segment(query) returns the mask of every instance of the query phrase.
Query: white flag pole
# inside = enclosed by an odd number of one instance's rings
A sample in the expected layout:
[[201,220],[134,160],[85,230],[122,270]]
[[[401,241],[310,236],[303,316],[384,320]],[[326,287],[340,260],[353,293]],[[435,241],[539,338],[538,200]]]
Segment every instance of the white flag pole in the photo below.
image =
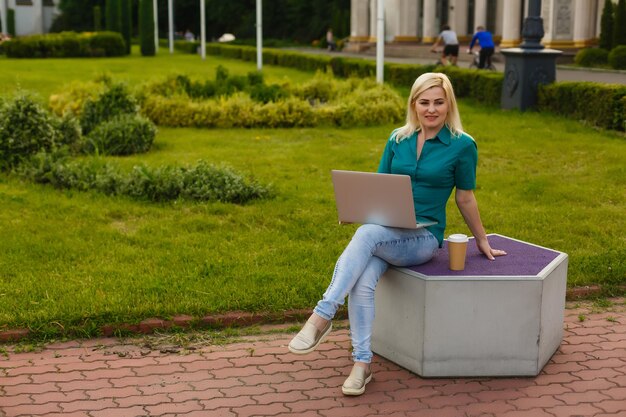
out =
[[154,26],[155,47],[155,51],[157,51],[157,53],[159,49],[158,28],[158,4],[157,0],[153,0],[153,6]]
[[257,67],[258,71],[262,71],[262,0],[256,0],[256,21],[257,21],[256,25],[257,47]]
[[169,48],[170,54],[174,54],[174,30],[173,9],[173,0],[168,0],[168,14],[169,36]]
[[384,0],[378,0],[377,9],[377,35],[376,58],[376,78],[377,82],[382,84],[384,81],[384,44],[385,40],[384,38],[385,34],[384,9]]
[[200,27],[201,35],[200,34],[201,40],[201,56],[204,61],[206,57],[206,21],[205,0],[200,0],[200,5],[201,23]]

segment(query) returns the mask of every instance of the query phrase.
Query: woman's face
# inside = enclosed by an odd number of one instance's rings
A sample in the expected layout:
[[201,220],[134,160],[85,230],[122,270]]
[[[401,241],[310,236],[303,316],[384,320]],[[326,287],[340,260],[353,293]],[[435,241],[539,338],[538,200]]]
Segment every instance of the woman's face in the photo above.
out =
[[432,87],[420,94],[415,102],[415,109],[421,127],[430,131],[439,131],[445,123],[448,111],[448,102],[442,87]]

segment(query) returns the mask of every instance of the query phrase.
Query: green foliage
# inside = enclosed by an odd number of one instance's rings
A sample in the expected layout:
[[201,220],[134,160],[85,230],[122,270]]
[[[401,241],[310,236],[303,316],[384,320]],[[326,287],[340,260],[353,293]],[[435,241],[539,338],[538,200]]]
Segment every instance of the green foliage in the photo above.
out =
[[141,54],[144,56],[153,56],[156,54],[156,50],[154,33],[153,0],[139,0],[139,28],[140,46]]
[[538,96],[538,106],[540,110],[545,110],[579,120],[584,120],[594,125],[609,129],[624,130],[625,103],[623,99],[626,95],[626,86],[586,82],[559,82],[540,86]]
[[[55,17],[51,27],[51,32],[73,31],[84,32],[89,32],[94,31],[96,22],[94,14],[95,10],[94,6],[99,6],[101,16],[104,4],[104,0],[61,0],[57,2],[60,14]],[[100,17],[100,24],[103,22]],[[102,30],[101,26],[97,31]]]
[[578,51],[576,55],[574,60],[577,65],[585,67],[600,67],[608,65],[608,57],[609,53],[607,49],[597,48],[585,48]]
[[608,60],[609,64],[612,68],[621,70],[626,69],[626,44],[622,44],[624,45],[617,46],[611,50],[611,51],[608,55]]
[[[271,85],[259,84],[260,79],[255,75],[244,77],[230,77],[226,70],[218,68],[215,83],[194,81],[183,75],[168,78],[165,82],[148,84],[140,94],[142,112],[159,126],[189,126],[210,128],[241,127],[297,127],[324,124],[343,126],[368,125],[379,123],[397,122],[402,120],[404,112],[402,98],[388,86],[376,84],[372,79],[360,79],[336,80],[319,72],[311,81],[296,85]],[[219,98],[211,100],[204,99],[209,93],[207,86],[213,86],[210,92]]]
[[114,84],[101,94],[94,100],[87,100],[83,108],[80,121],[82,129],[84,134],[89,134],[97,125],[110,120],[118,116],[127,114],[134,115],[138,113],[138,107],[136,99],[132,96],[125,85],[121,84]]
[[614,17],[613,38],[612,47],[614,48],[621,45],[626,45],[626,0],[619,0],[617,5],[614,11]]
[[201,160],[194,166],[167,166],[152,168],[145,165],[134,166],[130,173],[125,173],[117,166],[101,158],[95,157],[71,161],[63,152],[49,153],[42,152],[35,155],[17,170],[19,175],[36,183],[52,185],[56,188],[83,191],[95,191],[114,196],[127,196],[135,199],[156,202],[162,202],[180,199],[195,201],[218,201],[226,203],[244,204],[256,199],[272,197],[273,193],[270,187],[262,185],[253,180],[249,180],[229,167],[210,164]]
[[11,37],[15,38],[16,34],[15,12],[16,11],[12,8],[7,8],[7,31]]
[[100,6],[93,6],[93,14],[94,24],[93,31],[98,32],[102,30],[102,10]]
[[[503,78],[502,73],[490,73],[482,71],[464,69],[456,67],[436,68],[432,65],[415,65],[385,64],[385,78],[393,85],[404,88],[410,87],[419,75],[435,70],[444,72],[452,79],[456,95],[460,97],[472,97],[496,106],[500,103]],[[353,77],[365,78],[372,77],[376,74],[376,67],[375,62],[361,59],[310,55],[294,52],[265,48],[263,52],[263,59],[266,64],[291,67],[306,71],[332,71],[333,75],[344,78]],[[216,44],[208,44],[207,53],[213,55],[220,55],[240,59],[252,61],[256,60],[255,49],[245,46],[239,46]]]
[[608,51],[612,49],[613,43],[614,29],[613,6],[612,1],[605,1],[601,17],[601,21],[600,24],[601,30],[599,42],[599,47]]
[[157,130],[153,123],[146,119],[140,116],[131,114],[123,114],[98,124],[89,135],[85,151],[89,153],[96,153],[102,155],[128,155],[146,152],[152,147]]
[[121,33],[122,25],[122,6],[119,0],[105,0],[105,26],[107,31],[116,32]]
[[132,31],[133,21],[132,17],[133,7],[133,2],[129,0],[121,0],[121,33],[124,39],[126,48],[126,54],[131,54],[132,38]]
[[59,123],[28,94],[22,94],[5,103],[0,103],[0,170],[5,170],[17,166],[21,161],[38,152],[52,150],[63,137],[59,129]]
[[250,97],[255,101],[263,103],[276,102],[287,97],[287,94],[282,87],[278,85],[273,85],[257,84],[252,86],[250,90]]
[[91,49],[91,56],[124,56],[126,49],[125,42],[120,34],[116,32],[101,32],[93,34],[89,38],[89,45]]
[[116,56],[120,56],[124,54],[124,42],[122,38],[118,33],[108,32],[87,33],[79,34],[72,32],[61,32],[52,34],[23,36],[14,39],[6,43],[5,48],[7,56],[11,58],[58,58],[81,57]]

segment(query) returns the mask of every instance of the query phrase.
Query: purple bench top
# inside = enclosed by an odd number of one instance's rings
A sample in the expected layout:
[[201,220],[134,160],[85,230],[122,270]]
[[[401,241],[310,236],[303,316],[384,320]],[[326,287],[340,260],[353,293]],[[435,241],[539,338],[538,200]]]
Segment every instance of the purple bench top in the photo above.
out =
[[444,241],[444,247],[440,249],[433,259],[425,264],[407,267],[411,270],[427,276],[536,276],[562,253],[555,251],[512,239],[501,235],[489,234],[489,241],[492,248],[506,250],[507,256],[497,257],[495,261],[490,261],[478,251],[473,239],[470,240],[466,257],[465,271],[453,271],[449,269],[447,241]]

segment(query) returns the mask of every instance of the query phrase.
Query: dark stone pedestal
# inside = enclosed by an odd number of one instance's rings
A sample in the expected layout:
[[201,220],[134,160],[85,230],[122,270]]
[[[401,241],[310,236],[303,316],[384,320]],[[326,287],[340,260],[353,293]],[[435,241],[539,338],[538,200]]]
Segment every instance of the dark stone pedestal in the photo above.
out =
[[501,107],[504,109],[517,109],[524,110],[534,106],[537,102],[538,85],[551,83],[555,81],[556,75],[556,68],[555,63],[556,59],[562,52],[557,50],[549,49],[532,49],[510,48],[501,50],[501,52],[505,57],[506,62],[505,67],[505,76],[502,90],[501,101]]

